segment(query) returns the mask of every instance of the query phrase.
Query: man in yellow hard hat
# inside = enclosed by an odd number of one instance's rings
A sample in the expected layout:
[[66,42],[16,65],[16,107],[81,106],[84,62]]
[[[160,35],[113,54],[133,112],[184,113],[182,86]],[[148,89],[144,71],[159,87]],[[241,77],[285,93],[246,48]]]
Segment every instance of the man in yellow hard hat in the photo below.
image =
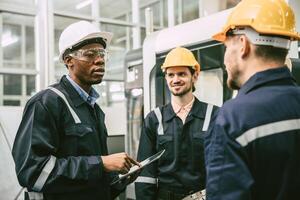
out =
[[152,200],[156,199],[171,200],[179,200],[189,195],[200,198],[202,194],[199,192],[205,188],[204,145],[203,147],[204,135],[210,123],[211,117],[216,110],[216,106],[199,101],[193,94],[195,81],[197,81],[200,70],[200,66],[191,52],[187,48],[178,47],[171,50],[167,55],[164,63],[161,68],[165,75],[165,79],[171,94],[171,102],[150,112],[145,119],[141,134],[138,153],[138,160],[140,161],[164,149],[166,150],[158,162],[144,169],[136,181],[136,196],[138,200]]
[[228,75],[227,83],[230,88],[238,90],[237,97],[225,103],[219,111],[214,124],[209,132],[212,141],[205,148],[206,167],[207,175],[206,192],[208,200],[286,200],[299,199],[300,193],[300,89],[296,84],[287,66],[284,65],[291,41],[300,39],[300,35],[295,30],[295,18],[291,7],[283,0],[242,0],[234,9],[228,19],[227,23],[221,32],[212,37],[225,44],[226,50],[224,57],[224,61]]

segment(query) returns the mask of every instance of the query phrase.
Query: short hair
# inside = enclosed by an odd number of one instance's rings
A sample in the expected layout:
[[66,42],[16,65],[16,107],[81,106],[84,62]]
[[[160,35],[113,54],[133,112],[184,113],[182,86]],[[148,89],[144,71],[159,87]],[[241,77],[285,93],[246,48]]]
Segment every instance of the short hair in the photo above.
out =
[[256,56],[261,58],[265,60],[275,61],[280,62],[285,62],[286,57],[288,53],[288,49],[281,48],[270,46],[256,45],[255,51],[254,52]]
[[[194,71],[196,70],[191,67],[188,67],[189,71],[190,71],[192,76],[194,75],[196,71]],[[193,93],[196,89],[193,83],[192,87],[192,91]]]
[[191,75],[195,75],[194,74],[196,70],[191,67],[188,67],[188,68],[191,73]]

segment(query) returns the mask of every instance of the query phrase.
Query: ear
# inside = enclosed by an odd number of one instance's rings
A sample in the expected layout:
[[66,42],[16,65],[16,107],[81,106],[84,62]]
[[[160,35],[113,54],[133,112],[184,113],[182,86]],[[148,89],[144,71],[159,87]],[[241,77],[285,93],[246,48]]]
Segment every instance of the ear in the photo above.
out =
[[74,64],[72,57],[69,57],[69,56],[65,58],[64,61],[65,64],[68,69],[72,68]]
[[198,79],[200,72],[196,72],[198,71],[194,72],[193,77],[195,83]]
[[246,36],[245,35],[241,35],[239,39],[239,41],[241,45],[240,51],[241,55],[242,58],[246,58],[249,55],[251,47],[250,42]]

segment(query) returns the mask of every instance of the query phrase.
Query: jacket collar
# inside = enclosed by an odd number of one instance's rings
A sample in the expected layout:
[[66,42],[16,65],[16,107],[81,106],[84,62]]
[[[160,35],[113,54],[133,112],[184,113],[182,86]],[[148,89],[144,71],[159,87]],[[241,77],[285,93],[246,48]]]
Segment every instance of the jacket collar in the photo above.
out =
[[[201,102],[195,97],[195,101],[194,102],[191,110],[189,114],[190,115],[192,115],[197,118],[203,118],[204,120],[205,116],[206,108],[205,103]],[[176,118],[176,114],[173,109],[171,103],[170,103],[166,105],[163,110],[163,121],[166,122],[173,119],[175,116]]]
[[66,77],[66,75],[65,75],[61,78],[60,83],[63,87],[64,87],[68,94],[71,100],[76,107],[77,107],[82,104],[85,103],[84,99],[82,98],[72,85],[68,80]]
[[292,85],[293,79],[289,70],[286,66],[284,66],[282,67],[273,69],[269,69],[255,74],[242,86],[237,95],[246,94],[255,89],[256,88],[271,82],[278,81],[284,81],[282,80],[289,81]]

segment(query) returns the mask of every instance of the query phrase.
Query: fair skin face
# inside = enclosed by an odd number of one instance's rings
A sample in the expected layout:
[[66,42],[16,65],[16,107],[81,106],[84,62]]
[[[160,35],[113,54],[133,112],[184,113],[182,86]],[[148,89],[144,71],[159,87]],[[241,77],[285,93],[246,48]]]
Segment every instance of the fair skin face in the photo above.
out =
[[188,67],[182,66],[175,66],[173,67],[168,67],[166,70],[165,74],[165,78],[171,94],[172,101],[173,101],[177,104],[183,106],[189,103],[193,98],[192,88],[198,78],[198,73],[196,72],[192,75]]
[[282,66],[284,63],[277,62],[275,61],[265,60],[256,56],[255,51],[256,46],[251,43],[245,35],[239,35],[237,36],[228,36],[224,43],[226,49],[224,57],[224,63],[226,67],[226,70],[228,74],[227,84],[229,88],[237,90],[241,88],[248,79],[258,72],[265,71],[265,70]]
[[[82,59],[73,58],[72,56],[67,56],[64,61],[68,68],[70,76],[82,89],[89,93],[93,84],[97,84],[101,83],[104,75],[105,69],[105,63],[104,59],[99,56],[97,56],[94,60],[90,61],[86,61]],[[140,164],[124,152],[118,153],[105,156],[101,156],[102,162],[103,162],[104,170],[108,172],[116,171],[123,174],[128,172],[132,165],[136,165],[140,166]],[[93,44],[88,44],[80,49],[87,50],[85,49],[103,48],[102,44],[95,43]]]

